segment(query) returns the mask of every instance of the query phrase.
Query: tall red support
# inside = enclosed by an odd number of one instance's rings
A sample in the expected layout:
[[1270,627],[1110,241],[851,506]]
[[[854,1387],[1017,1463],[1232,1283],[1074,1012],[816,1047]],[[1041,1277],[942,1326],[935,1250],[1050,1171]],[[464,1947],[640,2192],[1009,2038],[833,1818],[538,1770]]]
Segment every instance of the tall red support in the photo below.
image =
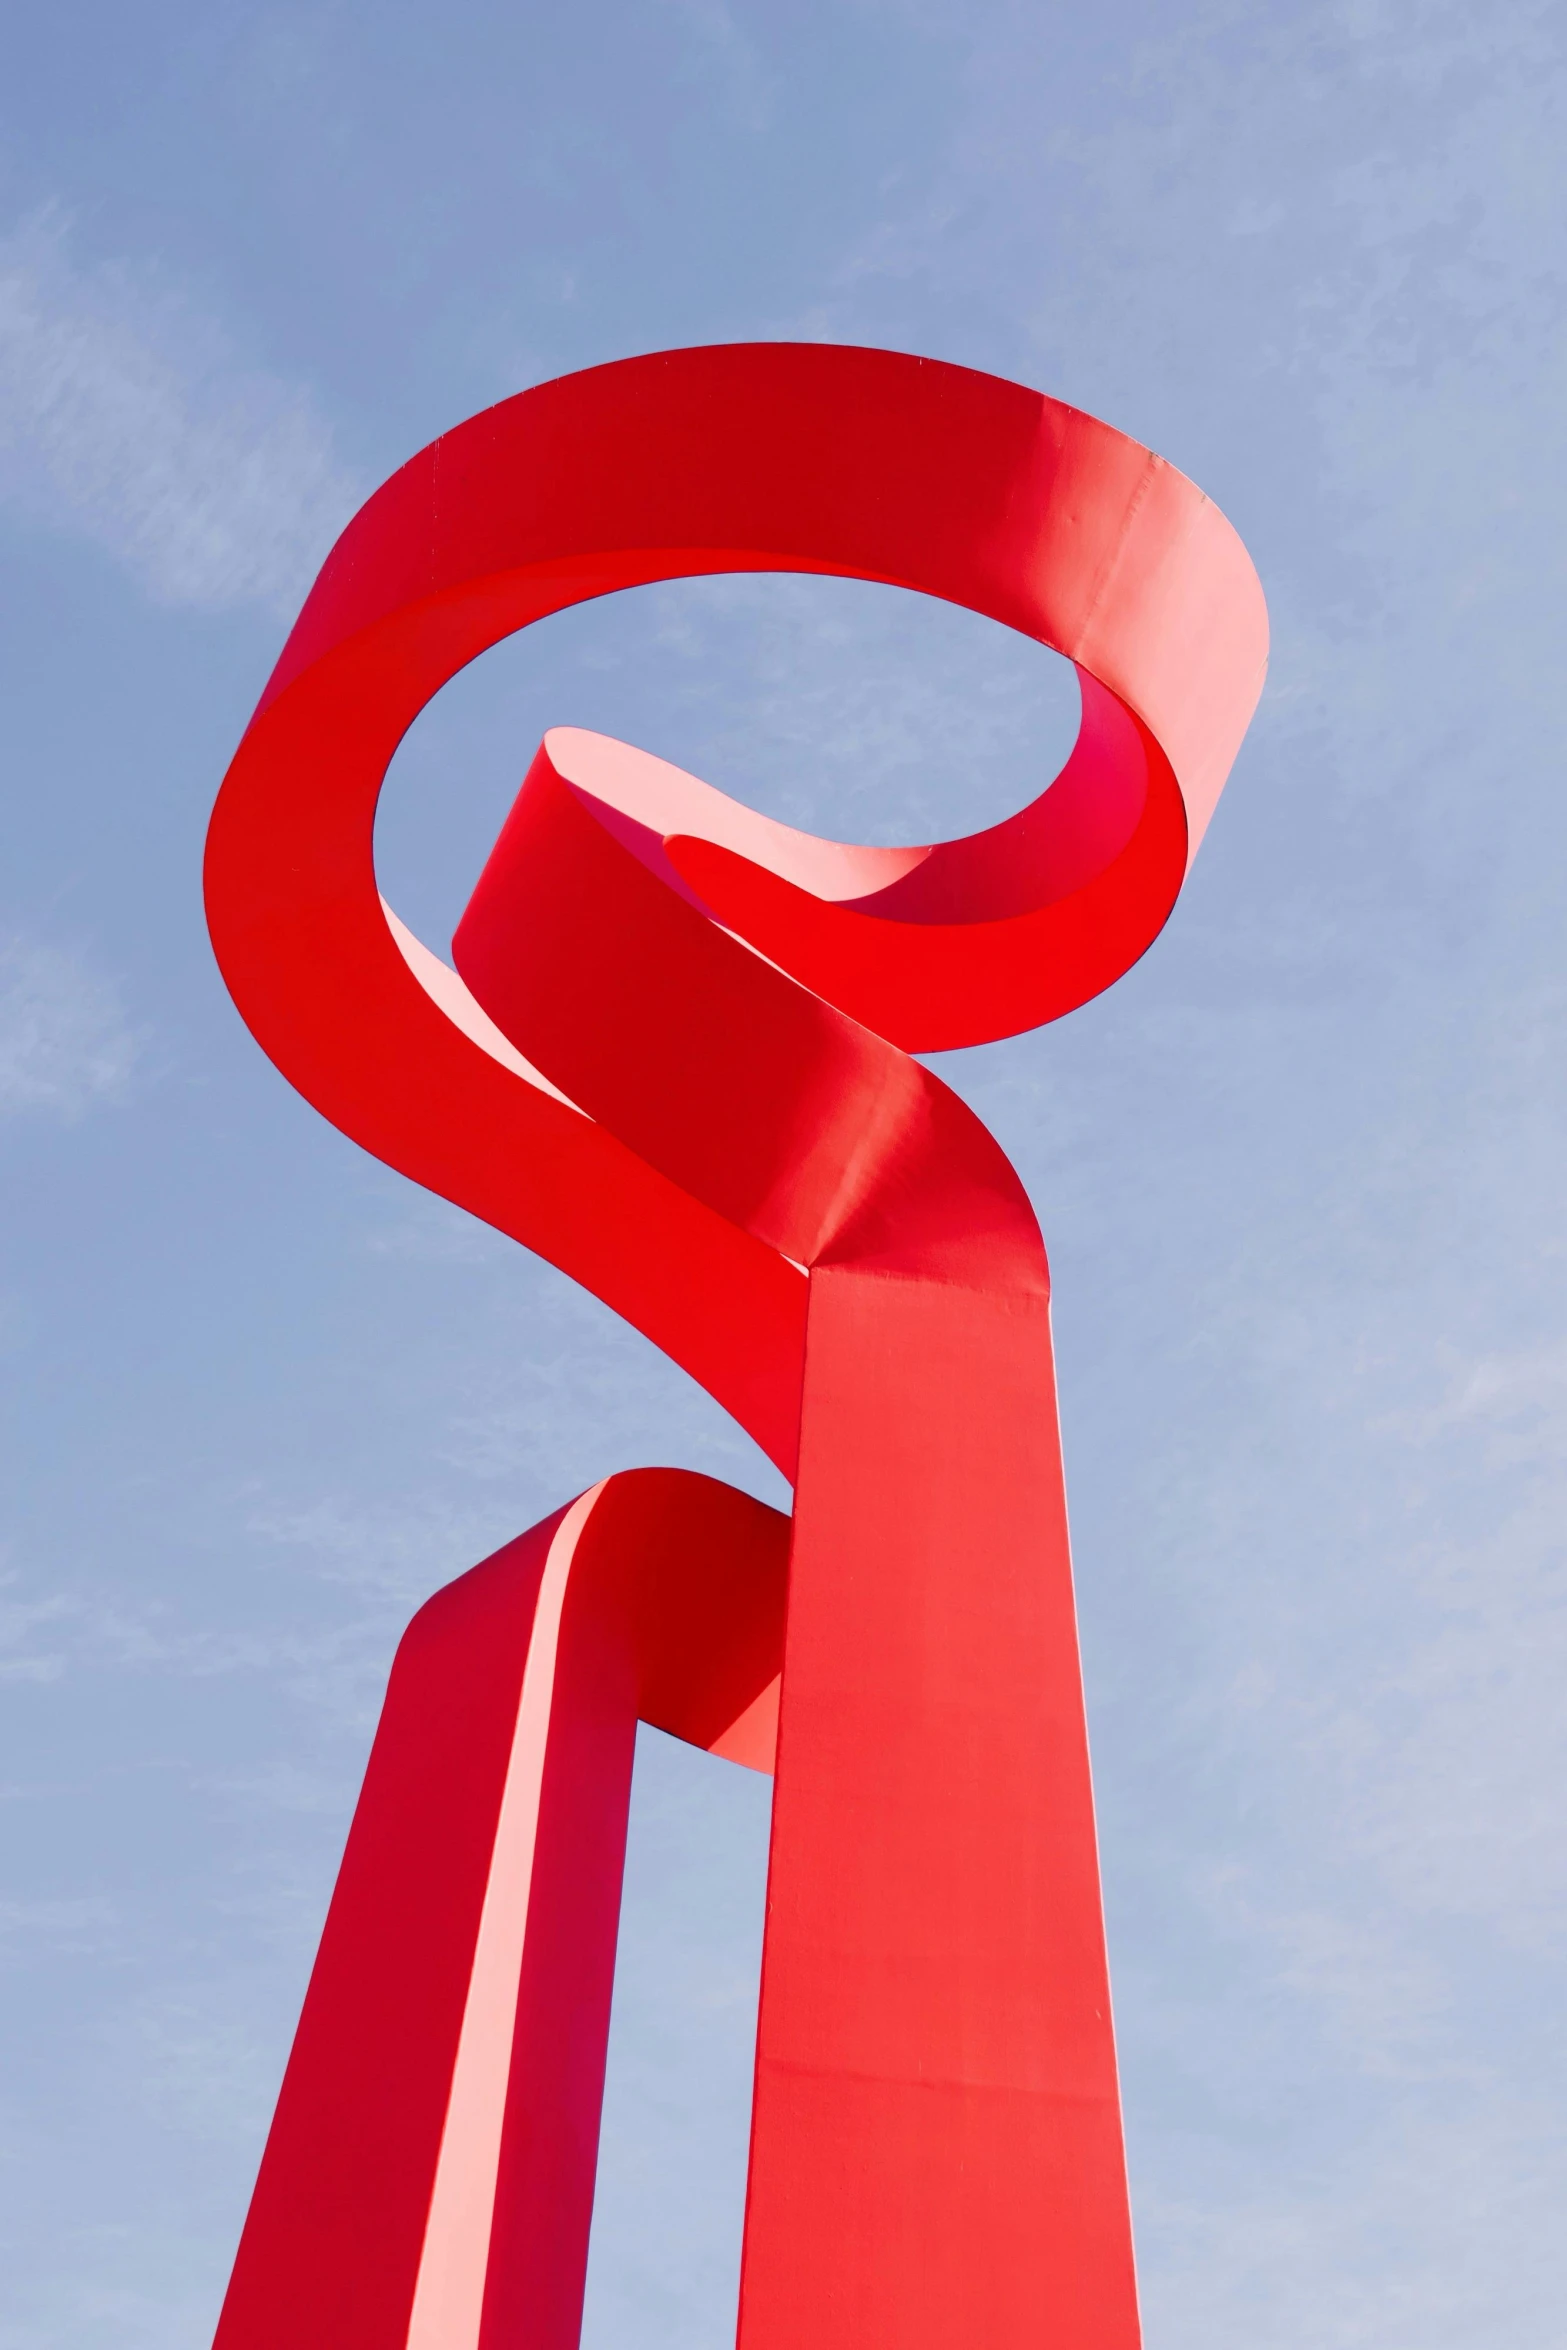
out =
[[[208,913],[225,978],[259,1042],[304,1094],[366,1148],[567,1269],[702,1381],[796,1483],[793,1521],[707,1480],[668,1470],[615,1476],[431,1600],[403,1641],[217,2336],[221,2350],[572,2350],[580,2325],[634,1728],[638,1718],[776,1775],[739,2332],[741,2350],[988,2350],[1005,2343],[1130,2350],[1139,2337],[1041,1240],[1021,1183],[979,1121],[911,1054],[1013,1034],[1087,1001],[1144,952],[1168,914],[1261,689],[1267,625],[1257,578],[1231,526],[1187,479],[1107,426],[1015,385],[927,360],[830,346],[753,345],[661,354],[564,378],[486,411],[411,460],[349,525],[310,595],[224,784],[208,841]],[[377,897],[371,837],[379,783],[411,718],[477,652],[552,610],[643,581],[752,569],[879,579],[969,606],[1070,656],[1083,686],[1082,730],[1062,775],[1020,815],[966,840],[902,850],[843,847],[772,824],[645,753],[567,729],[546,737],[456,934],[453,969],[408,935]]]

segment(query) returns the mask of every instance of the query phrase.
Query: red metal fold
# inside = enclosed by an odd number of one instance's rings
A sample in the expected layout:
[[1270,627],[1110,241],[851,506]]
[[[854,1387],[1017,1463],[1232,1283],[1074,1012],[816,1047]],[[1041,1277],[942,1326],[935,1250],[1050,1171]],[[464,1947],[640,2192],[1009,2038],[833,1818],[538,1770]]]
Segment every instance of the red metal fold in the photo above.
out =
[[[1182,475],[1093,419],[998,379],[886,352],[762,344],[663,354],[561,379],[475,418],[415,458],[355,517],[313,589],[224,784],[208,845],[208,911],[223,973],[256,1037],[302,1091],[365,1147],[559,1263],[687,1367],[797,1482],[789,1524],[725,1488],[663,1470],[615,1478],[430,1602],[404,1643],[218,2335],[223,2350],[313,2342],[339,2350],[570,2350],[579,2327],[632,1735],[638,1717],[746,1762],[777,1767],[740,2324],[742,2350],[940,2350],[1021,2340],[1132,2350],[1136,2305],[1050,1346],[1046,1257],[1022,1185],[983,1126],[910,1052],[985,1041],[1059,1015],[1113,982],[1162,927],[1261,688],[1267,623],[1257,579],[1231,527]],[[886,851],[820,841],[769,822],[647,754],[566,728],[545,738],[443,964],[382,908],[371,856],[375,798],[397,741],[439,685],[496,639],[566,604],[656,578],[763,568],[886,580],[986,612],[1077,662],[1084,719],[1068,766],[1027,810],[967,840]]]

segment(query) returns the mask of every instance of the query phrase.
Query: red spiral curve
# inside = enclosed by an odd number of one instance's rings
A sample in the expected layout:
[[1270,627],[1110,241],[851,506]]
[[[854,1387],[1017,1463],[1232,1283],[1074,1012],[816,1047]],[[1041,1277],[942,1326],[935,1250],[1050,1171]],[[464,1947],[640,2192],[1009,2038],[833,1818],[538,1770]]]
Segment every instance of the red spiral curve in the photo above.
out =
[[[663,354],[562,378],[473,419],[412,460],[354,518],[313,589],[223,786],[208,841],[208,912],[223,973],[256,1038],[301,1091],[366,1148],[562,1265],[700,1379],[796,1482],[792,1522],[709,1481],[661,1470],[616,1477],[431,1601],[403,1643],[219,2331],[222,2349],[570,2350],[580,2323],[632,1738],[639,1717],[777,1772],[740,2321],[742,2350],[933,2350],[1024,2341],[1128,2350],[1138,2331],[1050,1352],[1046,1258],[1023,1186],[984,1127],[911,1053],[1005,1036],[1059,1015],[1114,982],[1162,927],[1257,699],[1267,648],[1262,592],[1234,530],[1184,476],[1093,419],[996,378],[885,352],[765,344]],[[904,851],[841,847],[766,821],[644,753],[566,729],[546,737],[454,938],[454,971],[408,935],[378,900],[371,847],[376,795],[398,740],[439,685],[497,639],[564,605],[654,579],[737,570],[807,571],[885,581],[968,605],[1070,656],[1083,686],[1081,733],[1062,775],[1022,813],[970,839]]]

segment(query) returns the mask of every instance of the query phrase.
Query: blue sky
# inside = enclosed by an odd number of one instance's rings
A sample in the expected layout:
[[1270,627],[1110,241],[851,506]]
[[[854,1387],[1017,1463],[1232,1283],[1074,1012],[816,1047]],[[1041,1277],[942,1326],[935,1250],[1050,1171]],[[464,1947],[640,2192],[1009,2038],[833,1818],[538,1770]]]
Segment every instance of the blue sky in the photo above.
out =
[[[1567,24],[1548,5],[894,4],[267,5],[61,1],[10,23],[0,109],[0,1369],[0,2350],[196,2350],[208,2340],[395,1637],[419,1597],[607,1469],[684,1461],[775,1496],[772,1474],[705,1397],[564,1280],[360,1156],[291,1095],[239,1028],[207,954],[197,891],[201,833],[220,775],[314,566],[360,496],[438,429],[532,380],[641,348],[766,335],[881,342],[998,370],[1088,407],[1193,473],[1248,539],[1275,615],[1270,689],[1171,930],[1126,983],[1055,1030],[944,1063],[1025,1173],[1048,1241],[1149,2350],[1557,2350],[1567,2275],[1560,1975],[1567,1936],[1567,1270],[1562,622],[1567,511]],[[799,823],[870,839],[966,830],[1032,795],[1073,721],[1058,665],[968,618],[839,582],[674,585],[561,617],[488,657],[432,706],[397,758],[379,838],[388,896],[439,946],[545,724],[601,726]],[[591,2350],[714,2350],[730,2336],[766,1820],[761,1783],[650,1737],[641,1749],[586,2340]]]

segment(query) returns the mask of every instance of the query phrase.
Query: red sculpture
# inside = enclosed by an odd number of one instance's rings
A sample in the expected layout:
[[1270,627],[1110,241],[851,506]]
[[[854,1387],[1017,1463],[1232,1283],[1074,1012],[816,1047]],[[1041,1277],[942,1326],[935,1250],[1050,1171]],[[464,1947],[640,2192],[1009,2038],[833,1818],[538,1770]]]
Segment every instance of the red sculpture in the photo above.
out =
[[[1045,1250],[1021,1182],[975,1116],[910,1054],[1006,1036],[1058,1016],[1113,983],[1163,926],[1257,699],[1267,652],[1263,595],[1237,535],[1190,481],[1123,436],[1034,392],[967,370],[873,350],[766,344],[676,352],[599,368],[525,392],[447,434],[394,475],[347,528],[311,593],[223,786],[208,843],[209,920],[225,978],[257,1039],[303,1094],[364,1147],[565,1268],[687,1368],[796,1482],[793,1521],[703,1477],[650,1469],[613,1477],[431,1599],[402,1643],[218,2332],[221,2350],[571,2350],[580,2327],[634,1730],[647,1720],[776,1777],[739,2333],[742,2350],[1131,2350],[1139,2334],[1052,1368]],[[653,757],[568,729],[546,737],[454,938],[455,971],[410,937],[377,897],[371,830],[382,775],[412,717],[476,653],[550,611],[639,582],[756,569],[886,581],[969,606],[1070,656],[1082,679],[1083,727],[1062,775],[1024,812],[970,839],[905,850],[841,847],[766,821]]]

